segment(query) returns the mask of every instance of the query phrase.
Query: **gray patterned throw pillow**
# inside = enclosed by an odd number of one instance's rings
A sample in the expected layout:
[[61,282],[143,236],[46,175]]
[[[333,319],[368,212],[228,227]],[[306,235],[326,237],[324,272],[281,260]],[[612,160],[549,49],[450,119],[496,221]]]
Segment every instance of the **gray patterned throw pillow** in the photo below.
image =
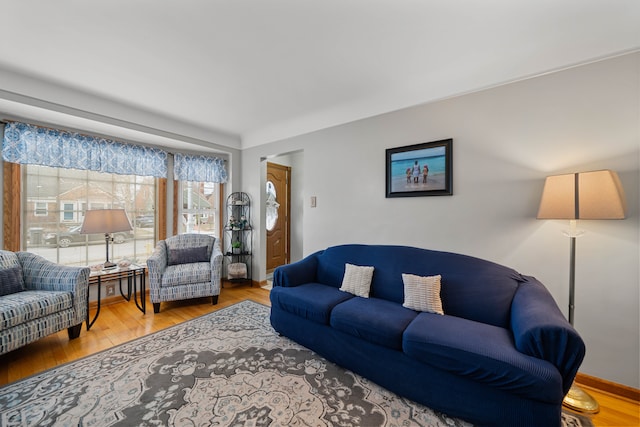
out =
[[25,289],[23,281],[22,269],[18,265],[13,267],[7,268],[0,270],[0,296],[2,296],[19,292],[24,291]]
[[180,249],[169,249],[168,254],[168,265],[184,264],[188,263],[207,262],[209,261],[207,246],[203,246],[201,247],[188,248]]

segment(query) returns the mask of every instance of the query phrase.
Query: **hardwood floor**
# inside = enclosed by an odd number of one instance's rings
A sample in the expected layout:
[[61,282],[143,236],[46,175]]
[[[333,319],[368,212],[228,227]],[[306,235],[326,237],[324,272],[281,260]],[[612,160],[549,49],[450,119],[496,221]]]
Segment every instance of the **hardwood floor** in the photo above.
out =
[[[89,332],[84,326],[79,338],[69,341],[65,330],[9,353],[0,356],[0,386],[13,382],[51,368],[100,351],[233,304],[246,299],[269,305],[269,291],[258,287],[238,286],[223,288],[217,305],[211,305],[209,298],[196,300],[162,303],[161,312],[154,315],[151,303],[147,301],[147,313],[143,315],[132,302],[128,303],[118,298],[114,299],[112,304],[103,304],[99,318]],[[600,403],[601,409],[599,413],[591,416],[596,427],[621,427],[640,426],[640,404],[636,401],[601,391],[585,385],[580,385],[586,390]]]

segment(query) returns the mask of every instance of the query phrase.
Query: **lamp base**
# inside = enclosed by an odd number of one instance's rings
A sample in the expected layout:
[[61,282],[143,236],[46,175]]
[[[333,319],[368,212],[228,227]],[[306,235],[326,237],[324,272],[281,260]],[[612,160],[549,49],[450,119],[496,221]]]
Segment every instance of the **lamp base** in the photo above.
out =
[[117,264],[110,262],[109,263],[108,261],[103,264],[103,270],[112,269],[116,268],[117,266]]
[[563,405],[575,411],[594,414],[599,412],[599,404],[593,397],[573,383],[569,391],[563,400]]

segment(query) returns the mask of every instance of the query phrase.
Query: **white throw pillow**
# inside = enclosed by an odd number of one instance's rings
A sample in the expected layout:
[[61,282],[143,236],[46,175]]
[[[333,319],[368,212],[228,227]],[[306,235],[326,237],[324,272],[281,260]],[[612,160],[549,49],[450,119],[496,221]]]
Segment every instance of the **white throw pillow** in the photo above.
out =
[[403,306],[410,309],[418,311],[429,312],[444,315],[440,294],[441,286],[441,276],[439,275],[426,277],[403,273],[402,277],[404,285],[404,301]]
[[359,266],[346,263],[345,268],[345,272],[340,290],[362,297],[367,298],[369,297],[372,278],[374,270],[374,267],[370,266]]

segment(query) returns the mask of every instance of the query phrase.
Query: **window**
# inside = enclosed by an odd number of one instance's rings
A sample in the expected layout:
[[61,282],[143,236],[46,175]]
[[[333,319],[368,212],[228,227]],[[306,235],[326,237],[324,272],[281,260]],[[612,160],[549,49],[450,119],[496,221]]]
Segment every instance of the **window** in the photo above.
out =
[[179,205],[178,233],[201,233],[219,237],[219,225],[218,220],[220,193],[220,184],[212,183],[185,181],[179,181],[179,186],[178,193],[182,198],[182,202],[176,201]]
[[266,218],[265,225],[267,231],[272,231],[275,227],[277,223],[278,219],[278,208],[280,205],[277,201],[277,197],[275,185],[271,181],[267,181],[266,186]]
[[74,216],[75,212],[74,205],[73,203],[62,203],[62,221],[65,222],[73,222],[74,220]]
[[116,262],[123,259],[136,263],[144,263],[154,249],[156,236],[155,209],[156,179],[152,177],[113,174],[84,170],[70,169],[33,165],[22,165],[23,199],[23,214],[22,243],[23,249],[36,253],[54,262],[69,265],[91,265],[105,262],[105,238],[103,234],[84,235],[79,233],[86,209],[124,208],[132,224],[133,231],[114,234],[114,243],[110,247],[110,260]]
[[34,201],[34,216],[47,216],[48,214],[48,206],[47,202],[38,201]]

